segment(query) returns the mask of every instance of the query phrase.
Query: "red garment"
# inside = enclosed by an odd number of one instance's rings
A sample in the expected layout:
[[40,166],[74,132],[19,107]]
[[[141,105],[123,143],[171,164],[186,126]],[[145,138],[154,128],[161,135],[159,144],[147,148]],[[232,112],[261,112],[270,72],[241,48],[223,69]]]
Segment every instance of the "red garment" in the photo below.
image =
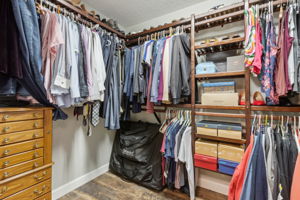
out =
[[297,162],[296,160],[295,170],[294,172],[292,185],[291,189],[291,193],[290,200],[299,200],[300,198],[300,189],[299,191],[300,183],[300,156],[298,153]]
[[285,96],[289,92],[287,91],[292,89],[288,74],[288,56],[290,52],[293,41],[294,38],[289,36],[288,27],[288,11],[286,11],[283,19],[281,20],[280,25],[279,31],[278,42],[279,51],[277,57],[277,67],[275,70],[275,77],[276,93],[280,96]]
[[262,65],[262,55],[263,51],[262,38],[262,32],[259,19],[256,22],[256,33],[255,40],[256,44],[255,51],[255,55],[254,59],[252,72],[256,74],[257,75],[259,75],[261,71]]
[[254,138],[253,139],[253,135],[251,135],[250,143],[240,163],[237,167],[233,175],[232,179],[230,183],[229,188],[228,200],[240,200],[240,196],[243,188],[244,180],[245,178],[248,165],[248,162],[252,151]]

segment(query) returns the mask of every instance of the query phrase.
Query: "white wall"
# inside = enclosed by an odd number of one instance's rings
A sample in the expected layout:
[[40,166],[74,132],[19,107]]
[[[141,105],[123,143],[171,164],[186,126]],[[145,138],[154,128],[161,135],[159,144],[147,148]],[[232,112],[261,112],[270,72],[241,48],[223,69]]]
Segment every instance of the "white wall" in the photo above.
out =
[[86,134],[86,127],[82,127],[82,116],[78,122],[73,115],[73,108],[63,110],[70,116],[67,120],[61,120],[53,123],[53,162],[55,162],[53,169],[53,200],[71,191],[94,178],[107,171],[113,142],[115,134],[115,131],[109,131],[104,128],[103,119],[101,119],[101,123],[97,127],[93,129],[93,135],[89,137]]

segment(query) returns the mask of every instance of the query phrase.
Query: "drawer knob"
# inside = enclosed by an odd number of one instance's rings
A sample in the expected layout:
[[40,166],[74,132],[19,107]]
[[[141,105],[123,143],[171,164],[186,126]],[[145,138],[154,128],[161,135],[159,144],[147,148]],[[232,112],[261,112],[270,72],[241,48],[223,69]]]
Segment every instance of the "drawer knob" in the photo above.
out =
[[8,143],[10,139],[8,138],[4,138],[3,143]]
[[9,151],[8,149],[4,151],[3,154],[4,155],[9,155],[10,151],[10,149]]
[[33,126],[35,127],[33,128],[38,128],[38,124],[39,126],[38,122],[35,122]]
[[36,117],[34,118],[38,117],[38,114],[37,113],[33,113],[33,117]]
[[7,186],[3,186],[0,193],[0,196],[7,192]]
[[3,118],[4,121],[9,119],[9,115],[4,115]]
[[44,193],[46,189],[46,185],[43,185],[42,189],[39,191],[38,189],[34,190],[34,192],[36,195],[40,195]]
[[4,163],[3,161],[3,166],[6,167],[8,166],[10,162],[9,161],[5,161]]
[[9,127],[4,127],[3,130],[4,134],[5,133],[11,128]]
[[39,155],[36,151],[34,154],[34,158],[38,158],[39,156]]
[[35,162],[34,165],[35,169],[36,168],[40,165],[39,164]]
[[37,143],[35,143],[34,148],[39,148],[39,144]]
[[38,132],[37,134],[36,132],[33,136],[34,138],[38,138],[39,136]]
[[34,178],[39,181],[40,180],[44,179],[47,174],[47,173],[48,172],[44,171],[41,176],[35,175]]
[[4,178],[6,178],[10,175],[9,174],[8,172],[4,172],[3,175]]

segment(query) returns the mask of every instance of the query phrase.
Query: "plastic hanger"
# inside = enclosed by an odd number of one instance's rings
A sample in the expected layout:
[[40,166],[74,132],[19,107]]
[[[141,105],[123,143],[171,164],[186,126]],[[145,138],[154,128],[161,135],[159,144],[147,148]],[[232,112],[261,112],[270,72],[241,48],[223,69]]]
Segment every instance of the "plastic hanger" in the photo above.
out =
[[271,127],[273,127],[273,115],[271,115]]

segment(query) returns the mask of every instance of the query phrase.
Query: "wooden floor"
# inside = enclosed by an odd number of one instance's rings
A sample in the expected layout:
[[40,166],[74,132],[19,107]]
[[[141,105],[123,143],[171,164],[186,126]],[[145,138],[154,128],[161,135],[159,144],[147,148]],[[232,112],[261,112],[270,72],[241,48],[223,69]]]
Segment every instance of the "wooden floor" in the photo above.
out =
[[[182,194],[178,192],[173,192],[169,190],[165,190],[161,192],[157,192],[150,190],[146,188],[130,182],[125,181],[121,179],[117,176],[109,172],[102,175],[88,183],[71,192],[58,200],[187,200],[190,198],[186,195]],[[201,200],[203,199],[197,198],[197,200]]]

